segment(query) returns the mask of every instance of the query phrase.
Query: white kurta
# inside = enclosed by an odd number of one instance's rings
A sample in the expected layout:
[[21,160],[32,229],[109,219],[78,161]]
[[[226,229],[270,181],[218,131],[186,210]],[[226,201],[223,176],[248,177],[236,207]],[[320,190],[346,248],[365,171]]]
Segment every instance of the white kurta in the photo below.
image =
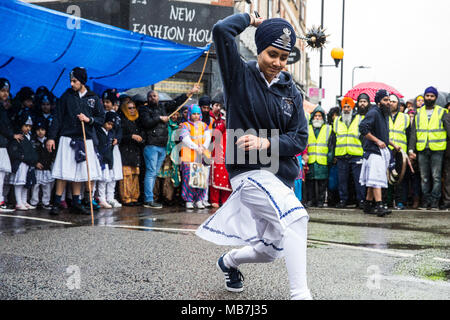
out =
[[305,209],[292,190],[282,182],[272,173],[266,170],[253,170],[239,175],[230,180],[233,192],[223,206],[197,229],[196,234],[200,237],[219,245],[231,245],[235,246],[250,245],[258,252],[265,253],[275,258],[283,257],[283,238],[286,228],[293,222],[303,217],[309,217]]

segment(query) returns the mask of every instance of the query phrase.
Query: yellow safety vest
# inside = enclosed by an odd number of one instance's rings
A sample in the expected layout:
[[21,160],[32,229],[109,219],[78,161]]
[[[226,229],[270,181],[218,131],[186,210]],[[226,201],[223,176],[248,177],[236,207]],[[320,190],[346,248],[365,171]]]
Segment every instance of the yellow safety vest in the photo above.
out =
[[[389,117],[389,140],[393,142],[397,145],[400,145],[403,150],[407,153],[407,141],[406,130],[409,126],[410,123],[408,115],[400,112],[397,115],[395,122],[393,122],[392,117]],[[392,151],[393,148],[390,144],[389,147]]]
[[[198,128],[188,122],[183,123],[189,128],[190,133],[190,137],[193,142],[198,145],[203,145],[206,137],[205,133],[207,125],[203,122],[199,123]],[[182,146],[181,151],[181,162],[200,162],[201,159],[195,150],[188,148],[190,147]],[[208,158],[210,156],[208,150],[205,150],[205,154]]]
[[425,106],[421,107],[418,111],[415,117],[416,135],[417,139],[416,146],[417,151],[423,151],[427,145],[428,141],[428,147],[433,151],[441,151],[446,150],[447,144],[447,138],[446,131],[444,128],[442,119],[447,110],[437,105],[434,108],[434,109],[429,122]]
[[308,163],[311,164],[316,162],[321,165],[327,165],[328,145],[329,139],[331,132],[331,127],[327,124],[322,126],[318,136],[316,137],[312,125],[309,125],[308,150],[308,157],[309,155]]
[[336,135],[336,144],[335,155],[338,156],[350,155],[355,156],[363,156],[363,150],[361,142],[359,138],[360,134],[359,129],[359,125],[365,116],[356,115],[349,127],[347,127],[345,123],[341,121],[341,116],[335,119],[333,126],[333,130]]

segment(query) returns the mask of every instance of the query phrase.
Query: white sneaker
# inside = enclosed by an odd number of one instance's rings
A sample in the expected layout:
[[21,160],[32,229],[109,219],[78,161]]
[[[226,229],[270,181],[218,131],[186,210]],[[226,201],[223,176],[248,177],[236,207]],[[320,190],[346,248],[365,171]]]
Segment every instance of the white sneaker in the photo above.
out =
[[193,203],[191,202],[186,202],[186,208],[189,209],[193,209],[194,207]]
[[13,212],[16,210],[14,209],[8,208],[8,207],[4,201],[0,203],[0,212]]
[[23,204],[25,205],[25,208],[26,206],[28,210],[32,210],[36,209],[36,206],[34,206],[28,203]]
[[115,199],[112,200],[107,202],[114,208],[118,208],[122,207],[122,204]]
[[102,208],[108,209],[112,208],[112,206],[106,202],[104,201],[99,201],[99,206]]
[[199,201],[195,203],[195,206],[200,209],[204,209],[206,207],[204,206],[202,201]]
[[204,206],[204,207],[208,208],[206,207],[211,207],[211,205],[208,201],[204,201],[202,202]]
[[15,210],[22,211],[28,211],[28,209],[25,205],[21,204],[17,204],[15,208],[17,209]]

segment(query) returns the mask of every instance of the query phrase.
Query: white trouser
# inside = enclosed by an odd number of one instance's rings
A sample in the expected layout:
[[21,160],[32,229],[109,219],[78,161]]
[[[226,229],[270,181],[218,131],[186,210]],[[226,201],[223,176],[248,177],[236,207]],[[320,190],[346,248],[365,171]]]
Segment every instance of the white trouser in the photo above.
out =
[[36,206],[39,202],[39,198],[40,186],[42,186],[42,203],[45,205],[49,205],[50,202],[53,183],[49,183],[45,184],[35,184],[32,189],[32,197],[30,201],[30,205]]
[[16,185],[14,189],[15,189],[15,193],[16,201],[17,205],[25,205],[26,202],[27,204],[28,189],[26,188],[22,185]]
[[[289,225],[284,234],[284,246],[285,254],[284,256],[289,278],[291,299],[296,300],[304,299],[305,300],[311,299],[311,295],[307,283],[307,277],[306,270],[307,264],[306,260],[307,238],[307,218],[302,218]],[[240,249],[233,249],[224,256],[224,264],[228,267],[238,268],[239,265],[245,263],[266,263],[271,262],[275,259],[267,254],[258,252],[251,246],[246,246]]]
[[114,195],[115,191],[116,181],[105,182],[103,181],[99,181],[97,182],[98,196],[99,200],[105,202],[109,202],[113,200],[114,200]]

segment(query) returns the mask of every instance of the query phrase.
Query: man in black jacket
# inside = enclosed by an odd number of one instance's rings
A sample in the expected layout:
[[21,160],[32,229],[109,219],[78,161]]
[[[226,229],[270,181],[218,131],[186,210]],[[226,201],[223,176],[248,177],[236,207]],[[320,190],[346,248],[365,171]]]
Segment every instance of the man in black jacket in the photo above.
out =
[[187,94],[183,94],[171,101],[164,103],[160,102],[158,92],[152,90],[147,93],[147,105],[139,107],[139,117],[138,122],[144,133],[144,139],[146,143],[144,150],[144,156],[146,169],[144,181],[144,207],[155,208],[162,208],[161,204],[154,201],[153,196],[153,192],[156,176],[166,156],[166,147],[168,140],[168,131],[167,124],[169,120],[168,115],[172,112],[185,101],[187,97],[199,92],[199,86],[195,85]]
[[[59,136],[59,143],[55,161],[52,171],[52,176],[57,179],[54,205],[50,213],[53,214],[58,214],[60,210],[61,197],[66,185],[66,181],[72,181],[72,200],[73,198],[72,211],[83,214],[89,214],[89,211],[82,206],[80,202],[81,183],[88,181],[86,162],[86,153],[89,161],[89,169],[91,181],[99,180],[101,177],[101,169],[99,161],[94,150],[93,140],[94,132],[94,124],[103,125],[105,113],[103,106],[98,96],[86,87],[87,77],[87,71],[83,68],[75,67],[70,74],[71,87],[62,95],[58,102],[55,112],[55,116],[49,129],[48,138],[46,145],[49,152],[55,151],[55,141]],[[83,135],[81,122],[84,122],[87,150],[84,150]]]
[[[375,100],[377,106],[372,106],[364,118],[359,125],[360,133],[364,136],[363,145],[364,152],[360,180],[361,185],[365,185],[367,189],[366,201],[364,205],[364,213],[374,213],[381,217],[391,212],[384,208],[382,201],[382,188],[387,188],[387,171],[391,157],[388,145],[391,145],[397,149],[401,148],[392,143],[389,139],[389,120],[390,106],[389,93],[385,90],[381,89],[376,93]],[[371,202],[374,200],[376,204],[375,213],[371,207]]]

